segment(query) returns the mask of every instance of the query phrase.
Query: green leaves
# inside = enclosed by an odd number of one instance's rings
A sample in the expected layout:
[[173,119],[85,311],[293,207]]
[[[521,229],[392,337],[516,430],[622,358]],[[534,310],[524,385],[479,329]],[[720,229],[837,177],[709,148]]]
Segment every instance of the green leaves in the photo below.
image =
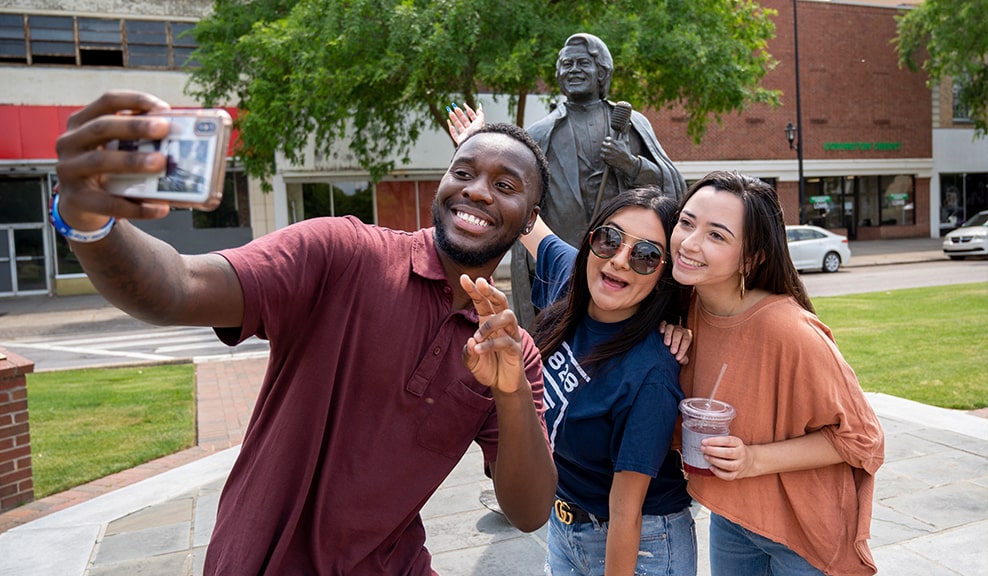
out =
[[[632,102],[637,109],[682,104],[689,112],[689,132],[699,141],[710,119],[757,101],[775,103],[779,94],[762,89],[758,83],[774,63],[764,46],[775,31],[767,13],[751,0],[625,0],[566,2],[531,0],[261,0],[251,1],[217,0],[214,13],[195,27],[200,68],[192,70],[188,92],[208,105],[234,104],[243,112],[236,122],[241,137],[239,153],[249,175],[265,179],[274,173],[276,153],[298,163],[311,144],[323,156],[344,145],[353,156],[353,161],[378,180],[406,158],[426,122],[441,130],[445,125],[445,105],[452,101],[475,104],[477,91],[505,96],[522,111],[527,94],[542,92],[556,93],[555,59],[567,36],[582,31],[598,34],[610,47],[617,67],[610,96]],[[516,111],[516,123],[527,123]]]
[[988,0],[925,0],[922,4],[898,17],[898,37],[892,41],[898,50],[900,66],[915,70],[924,69],[929,75],[929,86],[937,86],[944,78],[952,78],[960,85],[959,100],[967,108],[979,135],[988,134],[988,53]]

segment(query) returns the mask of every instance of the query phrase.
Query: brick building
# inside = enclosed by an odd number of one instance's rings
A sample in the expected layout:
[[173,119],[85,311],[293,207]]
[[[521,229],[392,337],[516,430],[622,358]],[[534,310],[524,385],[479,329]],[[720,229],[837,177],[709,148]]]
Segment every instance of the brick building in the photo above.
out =
[[[882,7],[822,2],[798,2],[799,68],[805,189],[801,220],[864,239],[929,235],[930,229],[930,179],[933,171],[930,91],[925,86],[925,76],[898,69],[896,54],[888,41],[895,36],[894,10]],[[783,92],[781,107],[773,109],[765,105],[754,105],[742,114],[725,118],[722,126],[711,129],[700,145],[694,145],[677,126],[685,122],[685,116],[674,111],[653,119],[663,141],[689,180],[714,167],[729,166],[774,181],[783,201],[787,222],[797,223],[799,211],[797,153],[789,147],[784,128],[791,122],[797,125],[794,35],[792,1],[766,0],[762,4],[777,10],[776,37],[767,48],[778,61],[777,67],[766,75],[763,86]]]

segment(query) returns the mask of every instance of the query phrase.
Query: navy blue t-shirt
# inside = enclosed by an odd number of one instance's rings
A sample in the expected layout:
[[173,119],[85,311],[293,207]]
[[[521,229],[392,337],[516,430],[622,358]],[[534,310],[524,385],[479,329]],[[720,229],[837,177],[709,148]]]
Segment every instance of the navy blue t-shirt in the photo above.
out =
[[[680,511],[690,504],[679,453],[669,448],[678,413],[678,403],[684,396],[678,381],[679,366],[657,330],[625,354],[594,367],[582,367],[578,358],[586,357],[593,348],[614,336],[628,322],[602,323],[585,316],[573,336],[543,362],[545,417],[559,478],[557,496],[601,517],[608,517],[608,499],[615,471],[631,471],[653,476],[643,506],[644,515],[664,515]],[[566,294],[577,250],[551,234],[539,246],[535,279],[532,285],[532,300],[535,307],[544,308]]]

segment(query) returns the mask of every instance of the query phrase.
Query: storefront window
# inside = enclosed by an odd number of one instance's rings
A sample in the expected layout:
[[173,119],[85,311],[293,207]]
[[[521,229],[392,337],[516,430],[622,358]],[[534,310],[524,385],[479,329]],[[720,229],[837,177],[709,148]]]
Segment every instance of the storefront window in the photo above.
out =
[[67,240],[59,234],[55,234],[56,254],[56,276],[63,277],[63,276],[84,275],[84,272],[78,259],[70,249]]
[[[828,179],[833,181],[832,186],[842,186],[843,226],[850,230],[852,221],[859,227],[910,225],[915,224],[915,181],[912,175],[890,175],[886,176],[864,176]],[[856,205],[857,215],[852,211]],[[828,227],[837,227],[828,223]],[[836,196],[836,189],[832,196]]]
[[857,225],[861,227],[879,226],[880,222],[879,211],[880,207],[879,200],[879,177],[875,176],[867,176],[863,177],[857,177],[855,181],[858,199],[858,220]]
[[913,177],[909,175],[899,175],[892,177],[884,176],[879,178],[883,189],[881,200],[881,225],[885,226],[894,225],[912,225],[915,221],[914,184]]
[[988,173],[949,174],[941,173],[940,178],[940,231],[942,235],[956,228],[970,217],[979,212],[988,208]]
[[853,224],[853,178],[837,177],[807,179],[805,186],[807,198],[804,210],[806,217],[806,223],[830,229],[851,228]]
[[940,174],[941,191],[940,212],[940,227],[942,233],[948,232],[965,220],[965,209],[963,199],[964,178],[962,174]]
[[193,210],[193,226],[198,229],[215,228],[250,228],[250,211],[247,176],[241,171],[226,171],[225,176],[223,196],[220,205],[213,211],[208,211]]
[[373,197],[373,184],[365,181],[361,182],[306,183],[302,185],[302,196],[303,212],[300,216],[295,205],[293,221],[323,216],[333,216],[354,215],[364,222],[370,224],[374,224]]

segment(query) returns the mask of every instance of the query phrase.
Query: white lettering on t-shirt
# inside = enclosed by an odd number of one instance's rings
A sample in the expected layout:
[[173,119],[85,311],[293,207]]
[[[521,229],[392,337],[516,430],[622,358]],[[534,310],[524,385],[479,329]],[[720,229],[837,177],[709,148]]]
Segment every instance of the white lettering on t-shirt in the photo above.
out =
[[590,378],[580,365],[568,344],[564,342],[561,349],[552,354],[545,362],[543,372],[545,388],[544,401],[549,410],[555,409],[558,401],[559,409],[553,421],[549,423],[550,433],[550,443],[553,448],[556,433],[560,424],[564,419],[569,403],[568,396],[583,383],[589,382]]

